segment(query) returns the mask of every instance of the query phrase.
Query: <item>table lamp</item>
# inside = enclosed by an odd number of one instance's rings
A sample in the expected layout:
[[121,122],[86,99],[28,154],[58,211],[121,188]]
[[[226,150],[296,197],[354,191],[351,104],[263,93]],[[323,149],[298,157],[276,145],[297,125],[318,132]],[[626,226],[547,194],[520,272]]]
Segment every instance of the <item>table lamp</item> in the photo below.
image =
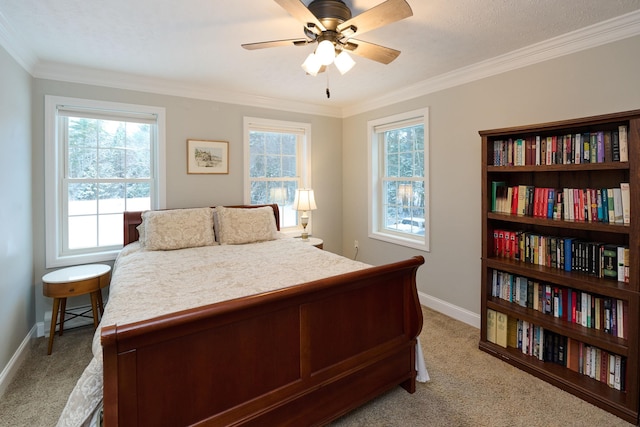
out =
[[314,196],[314,192],[312,189],[304,188],[302,189],[297,189],[295,195],[293,207],[296,211],[302,211],[302,214],[300,218],[303,227],[303,231],[301,237],[303,241],[309,241],[309,236],[306,231],[306,227],[308,223],[309,218],[307,214],[308,211],[317,209]]

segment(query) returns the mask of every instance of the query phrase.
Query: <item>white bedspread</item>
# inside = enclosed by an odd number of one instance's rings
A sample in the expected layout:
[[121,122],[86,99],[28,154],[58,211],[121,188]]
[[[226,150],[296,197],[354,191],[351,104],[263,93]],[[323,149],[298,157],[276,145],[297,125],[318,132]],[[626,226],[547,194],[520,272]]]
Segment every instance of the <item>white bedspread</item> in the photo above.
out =
[[[109,300],[99,327],[94,336],[92,348],[94,357],[79,380],[68,401],[58,422],[58,427],[90,425],[92,417],[101,404],[102,396],[102,348],[100,342],[100,327],[105,325],[124,324],[148,319],[164,314],[258,293],[270,291],[369,267],[369,265],[318,249],[297,239],[285,238],[266,242],[244,245],[209,246],[171,251],[145,251],[136,241],[123,249],[115,263],[109,293]],[[425,370],[418,378],[428,378]],[[274,255],[278,258],[278,263],[274,263]]]

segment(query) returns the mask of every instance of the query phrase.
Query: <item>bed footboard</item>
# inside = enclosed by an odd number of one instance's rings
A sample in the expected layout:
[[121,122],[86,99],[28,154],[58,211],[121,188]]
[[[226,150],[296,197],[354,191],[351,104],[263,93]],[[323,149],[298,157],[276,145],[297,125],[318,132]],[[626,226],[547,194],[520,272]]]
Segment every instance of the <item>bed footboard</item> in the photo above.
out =
[[173,426],[194,425],[320,425],[325,424],[399,384],[411,393],[415,391],[415,352],[416,338],[422,327],[422,314],[416,289],[416,271],[425,262],[421,256],[408,260],[315,281],[303,285],[179,312],[137,323],[104,327],[102,333],[104,364],[104,426],[155,425]]

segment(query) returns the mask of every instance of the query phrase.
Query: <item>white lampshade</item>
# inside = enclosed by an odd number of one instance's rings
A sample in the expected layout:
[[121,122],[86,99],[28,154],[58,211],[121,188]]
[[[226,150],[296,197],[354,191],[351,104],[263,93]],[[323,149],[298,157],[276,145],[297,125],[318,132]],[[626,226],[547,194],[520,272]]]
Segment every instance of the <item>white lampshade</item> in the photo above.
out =
[[322,40],[319,44],[315,52],[316,55],[319,59],[321,64],[326,66],[331,64],[334,60],[335,56],[335,50],[334,46],[332,42],[328,40]]
[[355,65],[355,61],[351,57],[344,49],[340,54],[336,56],[334,62],[340,73],[343,75],[351,69]]
[[317,207],[314,196],[314,189],[297,189],[295,195],[294,203],[293,206],[294,210],[301,211],[308,211],[317,209]]
[[306,59],[302,65],[301,65],[305,72],[313,76],[317,75],[322,65],[317,55],[312,52]]

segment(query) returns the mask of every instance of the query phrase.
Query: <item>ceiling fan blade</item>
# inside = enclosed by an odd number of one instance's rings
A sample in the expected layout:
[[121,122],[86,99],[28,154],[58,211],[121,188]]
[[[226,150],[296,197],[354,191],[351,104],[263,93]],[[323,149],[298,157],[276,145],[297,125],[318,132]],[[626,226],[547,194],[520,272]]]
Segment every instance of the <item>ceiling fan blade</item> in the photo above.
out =
[[290,39],[270,41],[253,43],[241,44],[242,47],[248,50],[254,50],[274,47],[287,46],[293,45],[296,46],[305,45],[309,43],[309,40],[302,38],[296,39]]
[[384,64],[388,64],[397,58],[401,52],[397,50],[372,43],[366,42],[360,40],[350,39],[348,43],[345,44],[344,48],[350,52],[355,54]]
[[[307,28],[319,35],[321,32],[327,30],[318,19],[300,0],[275,0],[278,4],[288,12],[292,16],[303,24]],[[307,24],[313,24],[311,27]]]
[[413,15],[411,8],[405,0],[388,0],[354,17],[337,26],[337,31],[341,32],[352,26],[356,28],[355,33],[358,36],[364,33],[380,27],[409,17]]

